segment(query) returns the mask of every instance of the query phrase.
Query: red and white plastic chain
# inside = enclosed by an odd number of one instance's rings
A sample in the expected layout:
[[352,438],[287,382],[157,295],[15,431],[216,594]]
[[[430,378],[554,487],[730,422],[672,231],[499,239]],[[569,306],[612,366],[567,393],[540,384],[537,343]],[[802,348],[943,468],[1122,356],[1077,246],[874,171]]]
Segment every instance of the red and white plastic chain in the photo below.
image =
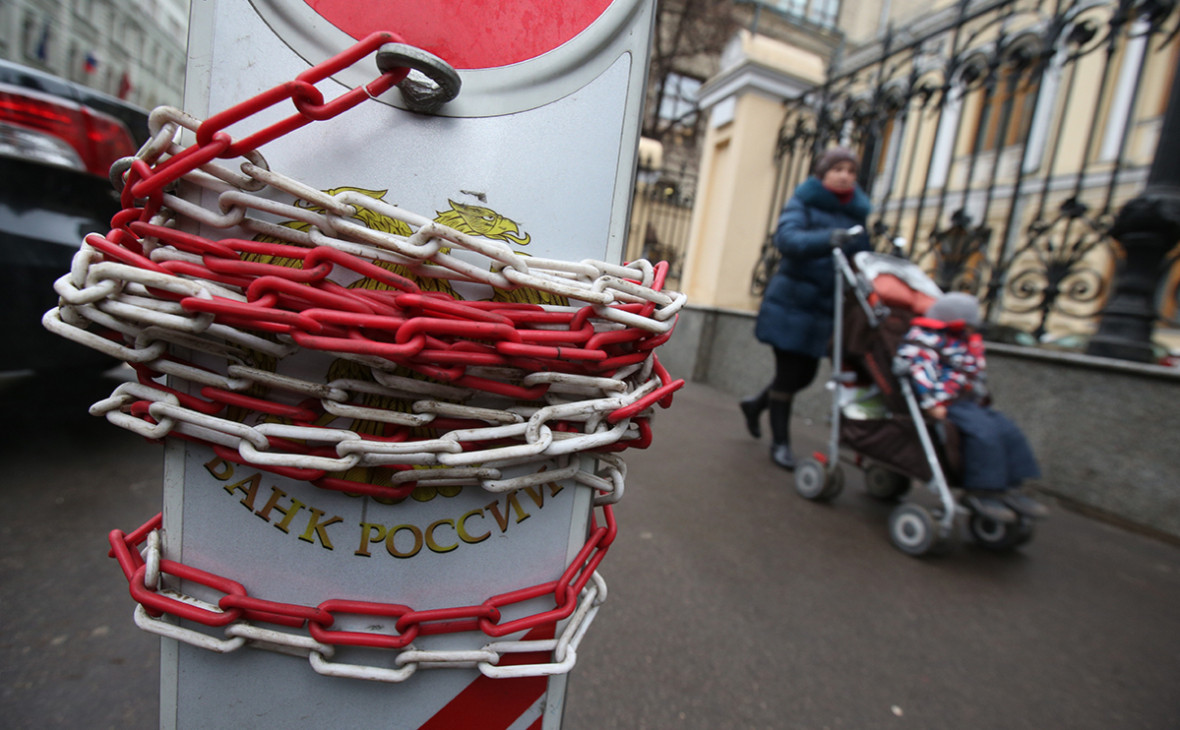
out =
[[[416,611],[407,605],[330,598],[312,606],[271,601],[251,596],[241,583],[162,557],[159,546],[160,514],[128,535],[117,529],[109,534],[111,552],[126,576],[132,597],[137,601],[136,622],[142,629],[224,654],[248,645],[288,653],[305,652],[317,673],[390,682],[404,681],[420,667],[476,666],[488,677],[534,676],[567,672],[575,663],[577,646],[606,596],[606,585],[595,570],[618,533],[610,504],[602,508],[604,525],[592,520],[587,541],[558,580],[493,596],[478,605]],[[477,651],[420,651],[412,644],[417,637],[475,631],[496,638],[529,631],[524,641],[491,641]],[[397,650],[395,668],[328,661],[342,647]],[[394,634],[331,629],[338,616],[394,618]],[[160,588],[166,574],[223,595],[214,603]],[[532,615],[501,622],[505,608],[552,594],[555,607]],[[225,639],[159,619],[165,613],[206,627],[223,628]],[[553,661],[500,666],[500,659],[509,653],[551,657]],[[561,636],[550,639],[527,639],[542,633],[568,618]],[[307,635],[261,627],[258,623],[307,630]]]
[[[410,643],[416,635],[479,630],[492,637],[548,626],[574,615],[562,637],[538,642],[491,642],[480,657],[431,655],[425,666],[475,662],[488,675],[550,673],[567,670],[579,639],[606,593],[594,570],[616,534],[610,504],[622,495],[622,462],[610,452],[651,442],[646,412],[681,386],[659,364],[653,350],[668,338],[684,296],[662,292],[667,264],[552,261],[515,255],[506,245],[470,236],[355,192],[327,195],[271,170],[255,148],[315,120],[331,118],[398,83],[405,70],[395,70],[326,104],[313,85],[397,37],[378,33],[291,81],[202,122],[171,108],[152,113],[153,137],[127,169],[120,212],[107,235],[88,236],[69,273],[54,285],[63,302],[43,319],[49,329],[134,363],[139,376],[91,411],[154,440],[171,436],[207,443],[223,458],[350,493],[398,500],[421,484],[478,484],[493,492],[514,489],[566,476],[596,491],[604,519],[558,581],[494,596],[479,606],[415,611],[406,606],[331,600],[312,608],[252,598],[235,582],[160,557],[157,519],[129,536],[112,532],[112,548],[140,605],[140,625],[203,646],[211,637],[152,618],[165,612],[207,626],[229,626],[229,636],[307,652],[315,670],[396,682],[420,664]],[[582,305],[564,306],[462,301],[422,287],[423,282],[474,282],[507,292],[527,287]],[[277,371],[279,361],[306,351],[322,351],[369,369],[369,377],[341,377],[319,384]],[[335,645],[399,648],[398,670],[327,663]],[[224,129],[288,98],[298,113],[237,142]],[[397,617],[397,636],[331,631],[332,613]],[[159,588],[162,572],[225,595],[213,606]],[[552,593],[555,609],[501,624],[500,608]],[[501,653],[553,650],[555,663],[531,667],[496,667]],[[207,211],[172,192],[177,182],[217,193],[219,212]],[[409,236],[372,230],[359,221],[362,212],[402,223]],[[380,425],[380,436],[318,425],[338,418]],[[255,241],[229,235],[218,240],[181,232],[201,227],[254,233]],[[575,453],[593,452],[604,470],[592,475],[579,470]],[[311,638],[255,627],[257,622],[308,628]],[[253,194],[270,187],[305,203],[286,205]],[[488,258],[493,265],[481,268],[449,253],[453,249]],[[502,479],[501,468],[534,464],[527,476]],[[133,549],[152,534],[158,543],[145,560]],[[195,133],[196,143],[182,149],[173,139],[183,128]],[[274,225],[251,211],[298,221],[303,227]],[[356,466],[381,476],[367,482],[345,477]],[[240,174],[215,162],[244,156]],[[195,352],[190,362],[168,353],[169,345]],[[375,288],[343,287],[346,278],[371,282]]]

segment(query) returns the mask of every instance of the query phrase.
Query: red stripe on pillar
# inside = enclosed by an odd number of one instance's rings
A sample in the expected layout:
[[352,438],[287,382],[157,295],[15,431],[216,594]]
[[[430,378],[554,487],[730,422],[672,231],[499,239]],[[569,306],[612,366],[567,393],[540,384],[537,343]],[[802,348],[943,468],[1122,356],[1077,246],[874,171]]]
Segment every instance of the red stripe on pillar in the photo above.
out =
[[[506,729],[531,707],[546,691],[549,682],[547,676],[498,679],[481,675],[422,726],[419,730],[452,730],[456,728],[475,727],[490,730]],[[507,654],[498,666],[509,666],[550,662],[552,657],[546,652]],[[554,638],[555,626],[551,624],[531,630],[522,640],[541,640]],[[543,715],[528,730],[539,729]]]

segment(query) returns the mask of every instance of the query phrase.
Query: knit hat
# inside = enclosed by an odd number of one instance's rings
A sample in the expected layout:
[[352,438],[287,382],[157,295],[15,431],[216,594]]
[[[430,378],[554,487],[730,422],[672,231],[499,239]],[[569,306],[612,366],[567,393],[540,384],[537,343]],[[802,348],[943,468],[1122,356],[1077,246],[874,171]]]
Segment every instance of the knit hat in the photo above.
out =
[[927,318],[949,323],[957,321],[961,321],[974,328],[978,328],[981,322],[979,301],[975,296],[961,292],[950,292],[942,295],[931,305],[925,314]]
[[842,147],[834,147],[827,150],[820,155],[815,163],[815,175],[822,180],[828,171],[838,163],[843,162],[851,162],[856,169],[859,169],[859,158],[849,149]]

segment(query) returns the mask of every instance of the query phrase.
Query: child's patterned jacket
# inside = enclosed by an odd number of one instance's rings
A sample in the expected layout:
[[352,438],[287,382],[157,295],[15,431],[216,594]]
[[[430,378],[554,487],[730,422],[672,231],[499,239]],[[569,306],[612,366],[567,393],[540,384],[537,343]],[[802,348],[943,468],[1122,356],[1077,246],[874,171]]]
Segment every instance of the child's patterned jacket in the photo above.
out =
[[911,379],[920,407],[924,410],[965,398],[982,401],[987,398],[986,377],[986,365],[982,337],[977,333],[968,334],[960,323],[949,323],[917,316],[911,322],[911,327],[898,351],[898,356],[908,362]]

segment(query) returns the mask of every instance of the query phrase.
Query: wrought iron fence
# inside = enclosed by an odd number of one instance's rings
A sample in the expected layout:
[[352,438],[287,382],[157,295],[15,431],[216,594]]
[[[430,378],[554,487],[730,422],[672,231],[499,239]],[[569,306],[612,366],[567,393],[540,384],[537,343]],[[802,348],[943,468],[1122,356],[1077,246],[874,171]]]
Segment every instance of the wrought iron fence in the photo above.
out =
[[[862,154],[861,183],[872,199],[871,230],[878,250],[892,249],[895,238],[907,241],[899,251],[925,268],[943,289],[972,292],[984,303],[988,321],[1038,338],[1086,329],[1106,302],[1120,258],[1119,245],[1107,232],[1120,206],[1143,189],[1180,49],[1178,0],[1067,1],[1001,0],[981,2],[962,1],[901,32],[888,32],[879,45],[836,63],[825,85],[788,104],[776,147],[778,174],[767,238],[751,289],[760,295],[778,259],[770,241],[782,203],[808,174],[813,156],[834,143],[846,144]],[[1157,300],[1161,318],[1176,326],[1178,268],[1175,250],[1161,276]]]
[[668,279],[670,288],[679,288],[689,234],[693,204],[696,194],[697,174],[686,166],[654,168],[649,161],[641,160],[638,168],[632,204],[626,255],[627,260],[643,257],[653,261],[667,260],[670,265]]

